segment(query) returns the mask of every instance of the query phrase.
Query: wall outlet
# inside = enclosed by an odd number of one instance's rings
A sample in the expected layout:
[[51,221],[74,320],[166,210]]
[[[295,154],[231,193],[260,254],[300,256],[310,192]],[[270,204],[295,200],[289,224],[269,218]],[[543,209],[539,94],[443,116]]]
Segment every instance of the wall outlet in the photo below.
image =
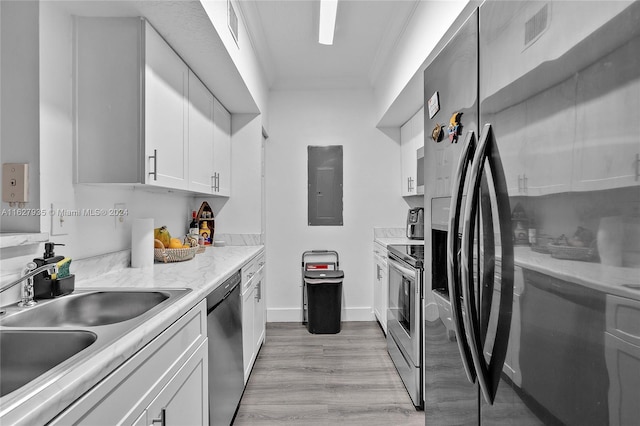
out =
[[123,229],[127,222],[128,216],[128,211],[127,207],[125,203],[114,203],[114,209],[113,213],[115,221],[115,230],[119,230]]
[[2,171],[2,201],[10,203],[28,203],[28,164],[16,163],[4,163]]

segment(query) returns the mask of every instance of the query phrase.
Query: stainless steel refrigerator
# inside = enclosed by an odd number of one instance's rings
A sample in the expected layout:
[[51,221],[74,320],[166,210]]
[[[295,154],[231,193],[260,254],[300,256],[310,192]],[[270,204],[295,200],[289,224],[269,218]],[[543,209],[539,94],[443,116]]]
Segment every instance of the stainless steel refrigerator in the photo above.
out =
[[476,8],[466,7],[464,22],[424,71],[425,129],[425,223],[425,270],[425,306],[424,353],[426,425],[637,425],[640,416],[640,1],[485,1]]

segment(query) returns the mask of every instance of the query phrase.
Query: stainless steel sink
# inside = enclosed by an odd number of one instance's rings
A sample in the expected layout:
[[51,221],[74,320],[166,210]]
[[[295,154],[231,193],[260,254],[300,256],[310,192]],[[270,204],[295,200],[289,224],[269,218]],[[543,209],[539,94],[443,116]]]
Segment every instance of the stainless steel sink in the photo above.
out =
[[33,383],[40,387],[52,385],[74,365],[103,349],[174,303],[188,293],[191,289],[150,289],[142,290],[138,288],[122,289],[109,289],[77,290],[73,294],[54,299],[40,301],[34,307],[20,308],[15,304],[1,308],[5,313],[0,316],[0,397],[14,399],[21,396],[24,387],[27,396],[29,387],[24,385]]
[[2,330],[0,334],[0,397],[12,392],[93,344],[97,338],[97,334],[87,331],[66,331],[61,330],[53,331],[27,330],[9,331]]
[[66,296],[45,304],[41,304],[0,321],[0,325],[12,327],[55,327],[80,326],[88,327],[112,324],[128,320],[138,316],[167,300],[170,296],[169,292],[155,291],[99,291],[95,292]]

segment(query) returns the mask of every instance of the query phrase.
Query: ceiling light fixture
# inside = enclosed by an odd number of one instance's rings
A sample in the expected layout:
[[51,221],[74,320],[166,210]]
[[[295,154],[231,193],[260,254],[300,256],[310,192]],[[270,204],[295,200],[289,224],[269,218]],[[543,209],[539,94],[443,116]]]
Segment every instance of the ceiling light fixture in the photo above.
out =
[[320,44],[331,45],[333,44],[337,8],[338,0],[320,0],[320,9],[319,32],[319,38],[318,40]]

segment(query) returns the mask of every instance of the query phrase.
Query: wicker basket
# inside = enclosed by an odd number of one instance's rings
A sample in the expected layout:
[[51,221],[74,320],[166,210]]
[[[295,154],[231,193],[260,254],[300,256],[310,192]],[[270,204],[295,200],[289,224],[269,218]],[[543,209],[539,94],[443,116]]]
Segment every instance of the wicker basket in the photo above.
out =
[[189,248],[164,249],[156,248],[154,250],[154,257],[157,261],[166,263],[171,262],[177,262],[189,260],[193,258],[196,254],[199,248],[200,247],[193,247]]
[[549,243],[548,247],[552,257],[559,259],[586,261],[595,261],[597,258],[597,250],[593,247],[576,247],[558,244]]

